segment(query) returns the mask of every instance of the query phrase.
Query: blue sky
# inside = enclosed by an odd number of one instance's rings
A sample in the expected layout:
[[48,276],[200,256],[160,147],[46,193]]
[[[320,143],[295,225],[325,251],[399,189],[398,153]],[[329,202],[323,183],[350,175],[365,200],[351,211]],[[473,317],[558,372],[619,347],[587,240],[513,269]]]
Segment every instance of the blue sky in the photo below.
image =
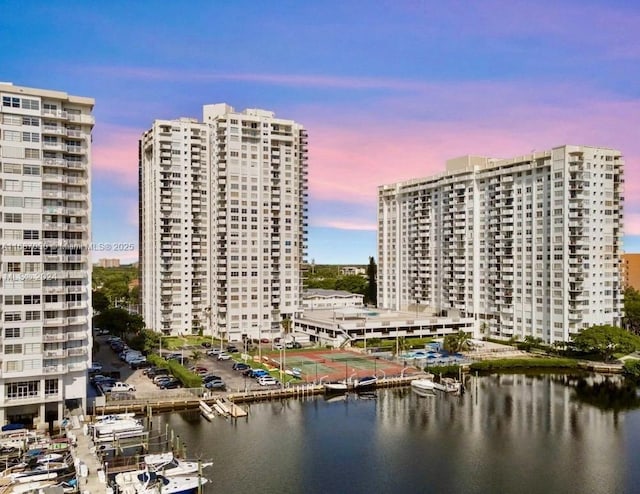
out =
[[[137,244],[137,138],[156,118],[201,117],[202,104],[225,102],[240,110],[248,107],[274,110],[278,116],[302,122],[310,133],[310,222],[308,257],[318,263],[365,263],[376,254],[376,192],[379,185],[441,172],[446,159],[468,153],[508,157],[567,143],[619,148],[626,157],[625,251],[640,252],[640,101],[640,6],[637,2],[611,1],[379,1],[268,2],[248,1],[137,2],[0,1],[0,79],[18,85],[56,89],[96,98],[93,160],[93,241]],[[120,256],[125,262],[137,259],[137,251],[94,253],[94,258]]]

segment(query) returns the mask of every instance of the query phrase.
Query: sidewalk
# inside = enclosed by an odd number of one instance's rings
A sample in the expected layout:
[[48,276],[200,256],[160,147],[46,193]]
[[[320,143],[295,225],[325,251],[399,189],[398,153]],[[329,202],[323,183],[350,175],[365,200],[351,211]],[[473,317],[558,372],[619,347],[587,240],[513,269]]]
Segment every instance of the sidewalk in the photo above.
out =
[[106,480],[104,474],[104,472],[95,452],[95,448],[91,439],[86,433],[87,428],[84,426],[69,431],[68,436],[75,439],[75,445],[72,449],[72,453],[76,467],[80,490],[81,494],[101,494],[107,492]]

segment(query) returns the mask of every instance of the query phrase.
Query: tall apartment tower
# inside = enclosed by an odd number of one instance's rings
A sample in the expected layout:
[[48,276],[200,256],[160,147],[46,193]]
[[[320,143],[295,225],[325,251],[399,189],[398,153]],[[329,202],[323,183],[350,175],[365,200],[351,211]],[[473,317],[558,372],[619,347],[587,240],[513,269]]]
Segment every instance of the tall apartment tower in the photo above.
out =
[[565,146],[510,159],[496,159],[468,156],[448,161],[446,172],[440,175],[380,187],[378,217],[378,303],[380,307],[400,309],[419,304],[439,312],[476,318],[478,335],[504,338],[534,336],[549,342],[570,340],[571,335],[598,323],[620,325],[623,307],[620,268],[623,210],[623,160],[620,152],[611,149],[581,146]]
[[89,257],[91,133],[94,123],[92,112],[94,99],[72,96],[62,92],[0,84],[1,104],[0,108],[1,212],[1,268],[2,337],[0,388],[0,424],[11,422],[37,425],[62,419],[65,406],[86,406],[87,368],[91,358],[91,265]]
[[301,266],[305,252],[307,220],[307,134],[302,126],[293,121],[276,118],[272,112],[254,109],[237,112],[227,104],[214,104],[203,107],[203,123],[187,119],[159,121],[142,137],[140,153],[141,199],[141,263],[143,316],[148,327],[166,334],[195,333],[209,334],[235,341],[250,338],[270,338],[281,333],[283,319],[292,319],[300,309],[302,286]]

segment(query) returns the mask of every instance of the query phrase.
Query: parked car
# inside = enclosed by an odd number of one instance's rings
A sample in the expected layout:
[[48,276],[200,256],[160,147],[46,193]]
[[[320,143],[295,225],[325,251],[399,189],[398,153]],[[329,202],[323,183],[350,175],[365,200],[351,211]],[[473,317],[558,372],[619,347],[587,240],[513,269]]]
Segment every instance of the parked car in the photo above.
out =
[[238,348],[234,345],[228,345],[226,348],[227,352],[230,353],[237,353],[239,352]]
[[113,392],[125,392],[134,391],[136,390],[134,386],[130,384],[123,382],[115,382],[111,387],[110,391]]
[[204,384],[205,389],[224,389],[225,387],[225,383],[221,380],[211,380]]
[[202,342],[201,345],[202,347],[207,348],[211,348],[212,346],[210,342]]
[[181,387],[181,383],[179,379],[175,378],[169,378],[169,379],[162,381],[159,385],[160,389],[175,389],[179,387]]
[[145,357],[141,357],[143,358],[133,360],[133,361],[129,362],[130,367],[135,370],[136,369],[142,369],[150,367],[152,365]]
[[279,350],[281,350],[285,348],[285,345],[283,343],[279,342],[275,344],[274,345],[274,349]]
[[202,377],[203,384],[204,383],[206,383],[210,381],[217,380],[221,380],[223,379],[219,376],[211,374],[208,374]]
[[163,374],[162,375],[158,375],[153,378],[153,380],[154,384],[158,385],[161,381],[167,380],[175,377],[171,376],[173,375]]
[[223,352],[221,353],[219,353],[217,357],[218,360],[228,360],[232,357],[227,353]]
[[93,362],[91,366],[87,369],[89,373],[100,372],[103,368],[102,364],[99,362]]
[[233,364],[232,369],[236,371],[243,371],[250,368],[250,367],[248,364],[240,362],[237,362]]
[[279,384],[279,381],[278,381],[272,377],[268,377],[264,376],[266,377],[260,377],[257,382],[262,386],[266,386],[277,385]]
[[169,369],[160,367],[153,367],[145,371],[144,373],[151,379],[152,379],[158,376],[163,376],[170,375],[171,373]]
[[195,374],[204,375],[207,373],[208,373],[208,369],[204,367],[200,366],[192,366],[188,369]]
[[263,369],[254,369],[249,375],[249,377],[252,377],[258,379],[262,377],[265,377],[270,376],[269,372]]
[[208,356],[216,356],[221,353],[222,353],[222,350],[218,348],[212,348],[206,352]]

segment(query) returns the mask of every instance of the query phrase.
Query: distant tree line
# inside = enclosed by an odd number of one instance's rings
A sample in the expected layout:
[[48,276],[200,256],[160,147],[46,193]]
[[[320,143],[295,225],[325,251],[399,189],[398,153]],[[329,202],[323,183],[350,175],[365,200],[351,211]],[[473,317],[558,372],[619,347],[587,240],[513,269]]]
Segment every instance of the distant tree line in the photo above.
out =
[[[305,282],[305,288],[314,288],[345,291],[358,294],[364,295],[364,303],[370,305],[377,305],[377,288],[376,284],[377,270],[377,266],[373,257],[369,257],[369,263],[366,267],[366,275],[343,275],[340,273],[341,265],[317,265],[313,264],[313,269],[308,270]],[[364,264],[354,266],[365,268]]]

